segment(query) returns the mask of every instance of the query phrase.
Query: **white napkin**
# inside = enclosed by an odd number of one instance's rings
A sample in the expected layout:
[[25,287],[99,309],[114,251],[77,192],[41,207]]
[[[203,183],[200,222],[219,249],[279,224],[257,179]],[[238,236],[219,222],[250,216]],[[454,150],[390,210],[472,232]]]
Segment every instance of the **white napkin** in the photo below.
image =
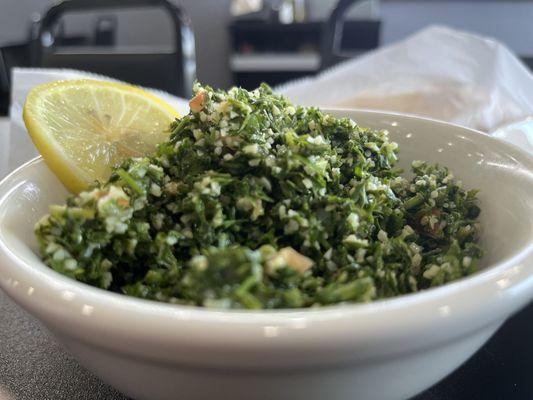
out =
[[2,117],[0,120],[0,179],[2,179],[4,173],[8,171],[9,146],[9,118]]
[[[315,77],[303,79],[275,88],[297,104],[328,107],[365,108],[411,113],[443,120],[490,132],[523,148],[533,152],[533,109],[533,76],[516,56],[503,45],[493,40],[468,33],[437,26],[428,28],[398,43],[373,51],[362,57],[348,61]],[[27,93],[34,85],[60,79],[76,79],[83,78],[112,79],[81,71],[50,69],[14,69],[13,74],[10,138],[0,132],[0,157],[4,157],[4,169],[0,161],[0,177],[37,154],[26,132],[21,116],[21,110]],[[188,112],[187,101],[163,92],[151,90],[172,104],[183,114]],[[9,153],[9,161],[6,166],[5,159]],[[509,129],[501,127],[509,123]]]
[[365,108],[414,114],[451,122],[488,132],[501,126],[533,115],[533,76],[517,57],[501,43],[484,37],[440,26],[431,26],[400,42],[377,50],[339,65],[315,77],[297,81],[278,87],[279,91],[297,104],[350,108]]

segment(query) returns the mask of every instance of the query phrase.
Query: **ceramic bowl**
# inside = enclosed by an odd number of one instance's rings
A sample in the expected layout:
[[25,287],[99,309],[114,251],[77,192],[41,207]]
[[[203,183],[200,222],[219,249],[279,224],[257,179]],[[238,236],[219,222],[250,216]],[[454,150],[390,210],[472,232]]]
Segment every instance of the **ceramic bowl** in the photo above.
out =
[[41,321],[79,362],[111,385],[137,400],[252,399],[258,400],[293,399],[320,400],[351,399],[405,399],[436,383],[466,360],[514,313],[533,299],[533,157],[518,148],[478,132],[461,127],[426,119],[368,111],[330,110],[334,115],[351,117],[363,126],[386,129],[400,146],[401,166],[408,167],[410,160],[421,159],[449,166],[468,188],[480,188],[482,234],[480,243],[487,250],[480,271],[471,276],[435,289],[367,304],[343,305],[310,310],[254,311],[218,311],[146,301],[94,288],[62,276],[42,264],[36,252],[33,226],[52,203],[63,203],[66,191],[40,158],[33,159],[0,182],[0,285],[11,298]]

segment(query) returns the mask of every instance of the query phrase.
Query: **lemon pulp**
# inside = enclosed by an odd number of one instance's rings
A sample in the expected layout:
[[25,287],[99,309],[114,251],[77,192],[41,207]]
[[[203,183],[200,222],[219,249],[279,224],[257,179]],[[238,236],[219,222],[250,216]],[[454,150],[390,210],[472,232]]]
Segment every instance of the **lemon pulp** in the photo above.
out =
[[119,83],[91,80],[69,80],[49,83],[38,86],[31,90],[24,105],[23,118],[31,138],[49,167],[70,191],[79,192],[96,180],[103,181],[108,178],[112,167],[126,158],[140,156],[153,152],[157,144],[166,139],[169,133],[169,124],[179,115],[171,106],[159,98],[137,87]]

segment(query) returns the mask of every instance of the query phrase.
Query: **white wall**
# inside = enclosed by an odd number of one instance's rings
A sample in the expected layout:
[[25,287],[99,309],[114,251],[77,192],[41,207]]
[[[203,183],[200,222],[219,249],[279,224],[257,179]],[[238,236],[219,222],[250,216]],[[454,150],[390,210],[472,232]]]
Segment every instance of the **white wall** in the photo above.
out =
[[422,1],[410,0],[412,1],[382,1],[381,8],[381,16],[383,20],[382,35],[382,43],[386,44],[403,38],[429,24],[438,23],[474,32],[498,39],[520,55],[533,55],[533,2],[527,1]]

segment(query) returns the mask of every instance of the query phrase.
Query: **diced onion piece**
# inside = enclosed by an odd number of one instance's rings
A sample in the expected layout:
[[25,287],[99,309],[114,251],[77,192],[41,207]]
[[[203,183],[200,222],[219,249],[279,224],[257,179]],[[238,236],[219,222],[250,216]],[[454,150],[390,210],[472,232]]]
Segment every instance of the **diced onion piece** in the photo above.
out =
[[311,259],[301,254],[295,250],[291,247],[285,247],[280,250],[279,254],[285,261],[288,266],[293,269],[302,274],[306,271],[311,268],[314,263]]

